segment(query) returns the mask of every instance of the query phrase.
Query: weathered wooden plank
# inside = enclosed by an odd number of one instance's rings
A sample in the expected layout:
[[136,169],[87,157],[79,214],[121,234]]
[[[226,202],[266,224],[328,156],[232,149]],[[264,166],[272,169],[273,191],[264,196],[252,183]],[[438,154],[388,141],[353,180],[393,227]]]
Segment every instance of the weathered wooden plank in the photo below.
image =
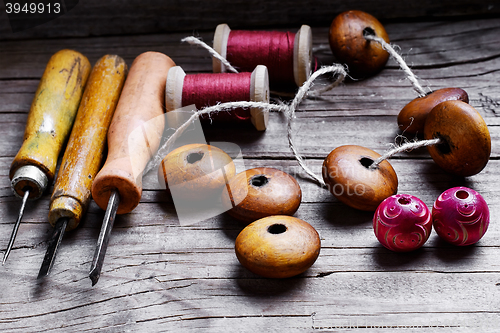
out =
[[[295,215],[313,224],[322,237],[322,250],[316,263],[305,273],[295,278],[283,280],[262,279],[241,267],[234,254],[234,240],[244,225],[224,214],[195,223],[184,223],[178,218],[173,204],[158,186],[155,174],[146,175],[145,190],[140,204],[132,213],[117,217],[100,282],[93,288],[87,276],[104,212],[92,202],[86,217],[78,228],[65,236],[52,272],[48,279],[37,281],[36,276],[52,229],[47,222],[50,189],[40,200],[29,202],[13,251],[1,274],[0,331],[11,332],[40,331],[61,332],[78,330],[215,332],[240,331],[302,332],[356,331],[387,332],[381,326],[418,332],[496,332],[498,328],[500,269],[498,262],[500,248],[499,159],[499,127],[498,34],[500,23],[498,19],[452,22],[387,23],[392,41],[401,46],[403,54],[425,85],[434,88],[458,85],[468,91],[475,106],[489,125],[493,141],[492,160],[481,174],[462,179],[447,175],[434,164],[424,149],[400,155],[391,160],[400,180],[399,192],[416,195],[429,206],[442,191],[453,186],[464,185],[478,190],[490,204],[491,224],[484,238],[474,246],[458,248],[445,244],[434,232],[421,250],[405,254],[392,253],[381,246],[374,236],[371,224],[372,214],[348,208],[307,178],[289,152],[283,117],[272,113],[270,128],[264,133],[257,133],[251,128],[205,128],[208,142],[232,141],[242,148],[245,167],[269,166],[279,168],[297,177],[303,191],[303,203]],[[93,61],[108,51],[126,55],[128,64],[139,52],[154,49],[171,55],[190,72],[210,71],[210,60],[203,50],[178,43],[186,33],[44,40],[3,41],[0,50],[0,132],[0,250],[5,250],[20,204],[10,190],[8,171],[12,159],[20,145],[29,105],[46,62],[52,53],[63,47],[82,47]],[[294,124],[299,151],[307,157],[307,164],[319,175],[322,160],[331,149],[342,144],[360,144],[383,153],[398,134],[395,117],[400,108],[416,95],[392,60],[384,71],[370,79],[346,83],[320,98],[303,101]],[[325,44],[327,28],[315,28],[315,47],[320,48]],[[318,53],[321,61],[329,62],[333,59],[326,50]],[[201,31],[204,40],[211,40],[212,31]]]
[[[330,151],[341,145],[351,144],[365,146],[380,153],[387,151],[395,141],[399,133],[395,116],[363,117],[309,117],[305,115],[295,121],[293,128],[295,132],[294,139],[299,152],[307,158],[317,158],[324,159]],[[236,144],[242,149],[244,158],[282,158],[289,159],[293,157],[288,145],[286,126],[286,122],[283,116],[275,113],[270,115],[270,123],[265,133],[257,132],[253,127],[237,127],[225,128],[221,132],[221,127],[205,126],[204,132],[207,142],[230,142]],[[14,157],[21,145],[25,124],[26,114],[3,114],[5,122],[0,123],[0,129],[9,141],[0,141],[0,151],[3,156]],[[500,136],[500,127],[496,125],[496,118],[489,117],[485,119],[488,125],[492,141],[496,142]],[[425,149],[402,155],[415,158],[430,158]],[[491,158],[497,158],[500,154],[500,147],[493,144]],[[492,118],[494,126],[488,123]]]
[[[181,38],[194,34],[192,31],[165,34],[99,37],[90,39],[74,38],[39,40],[3,41],[0,51],[0,78],[28,78],[41,77],[44,67],[51,55],[62,48],[73,48],[85,54],[93,63],[104,54],[111,53],[119,54],[129,63],[140,53],[152,50],[165,53],[188,71],[211,71],[211,61],[207,52],[200,48],[181,43]],[[394,35],[393,42],[399,46],[407,62],[415,69],[429,69],[423,79],[440,77],[430,69],[449,68],[448,75],[469,77],[475,74],[452,69],[454,65],[468,64],[480,70],[481,63],[496,59],[500,56],[497,46],[499,42],[500,18],[460,21],[455,23],[443,22],[424,23],[416,22],[411,24],[403,23],[386,23],[386,29],[390,37]],[[328,28],[313,28],[315,53],[321,65],[335,61],[328,46]],[[211,45],[215,26],[210,30],[197,31],[195,34]],[[387,68],[398,68],[394,60],[390,60]]]
[[[114,283],[110,284],[105,279],[90,292],[89,280],[69,279],[75,272],[67,271],[63,274],[54,274],[52,279],[42,284],[37,284],[27,293],[15,294],[5,299],[17,305],[15,309],[2,311],[2,327],[6,330],[22,327],[27,330],[93,329],[104,327],[126,328],[133,324],[134,329],[140,329],[144,325],[152,325],[157,329],[192,331],[202,328],[218,332],[222,327],[224,318],[247,318],[246,324],[254,322],[247,319],[262,317],[270,318],[277,317],[277,322],[268,321],[257,321],[257,325],[268,325],[270,329],[280,331],[282,320],[290,317],[295,319],[289,324],[308,331],[313,327],[322,327],[344,324],[347,319],[367,320],[370,324],[401,325],[415,325],[426,319],[429,326],[438,324],[466,328],[490,327],[496,320],[498,304],[498,273],[461,274],[385,272],[367,274],[362,272],[341,273],[307,279],[298,278],[279,281],[249,278],[237,275],[232,279],[203,278],[199,279],[170,279],[163,274],[170,275],[172,267],[162,261],[150,267],[142,265],[142,273],[132,281],[126,278],[127,272],[134,269],[130,265],[112,273]],[[34,280],[19,274],[14,275],[8,274],[13,282],[10,290],[15,290],[27,283],[33,284]],[[303,302],[312,297],[315,302]],[[53,302],[52,297],[57,297],[58,303]],[[487,319],[494,321],[485,325]],[[442,296],[436,300],[436,293]]]
[[[320,97],[309,98],[304,100],[299,107],[298,117],[308,117],[312,115],[319,117],[352,116],[368,116],[397,115],[404,105],[417,96],[409,84],[404,79],[402,72],[396,69],[387,69],[375,77],[359,82],[348,82],[343,85],[325,93]],[[471,105],[475,107],[484,117],[497,118],[500,113],[500,102],[499,85],[495,78],[497,74],[494,69],[500,67],[500,58],[483,62],[484,67],[477,69],[473,66],[464,64],[453,66],[454,72],[469,71],[470,78],[464,78],[459,75],[453,76],[448,75],[449,69],[419,70],[415,71],[418,76],[424,78],[428,75],[427,72],[432,71],[435,79],[425,79],[426,88],[434,90],[446,87],[461,87],[468,92]],[[28,112],[38,83],[38,80],[24,80],[4,81],[0,80],[0,113]],[[498,125],[498,119],[490,121]],[[304,114],[299,112],[308,111]]]
[[[225,214],[196,223],[181,223],[177,217],[174,204],[168,199],[163,190],[150,190],[159,187],[153,174],[145,179],[145,191],[140,205],[131,213],[118,217],[115,227],[116,234],[111,246],[131,246],[131,251],[144,240],[149,239],[152,245],[158,246],[165,251],[188,251],[192,249],[232,249],[234,239],[246,224],[234,220]],[[297,177],[303,191],[303,203],[295,215],[312,224],[320,233],[323,239],[323,247],[330,248],[381,249],[374,236],[371,224],[372,213],[354,210],[337,201],[328,191],[305,179],[294,161],[264,160],[245,160],[247,168],[264,166],[279,168]],[[431,208],[435,200],[443,190],[456,186],[468,186],[481,193],[490,206],[491,224],[487,233],[478,246],[487,248],[500,246],[500,228],[496,222],[500,214],[500,207],[498,203],[499,161],[493,160],[485,171],[469,179],[458,179],[440,172],[430,161],[418,161],[410,163],[406,160],[394,160],[393,164],[400,180],[399,193],[407,193],[417,196]],[[36,248],[46,240],[51,229],[47,222],[49,199],[49,193],[37,201],[31,201],[27,208],[13,254],[19,249]],[[75,241],[82,242],[82,246],[74,249],[76,253],[85,247],[89,250],[88,256],[92,254],[91,248],[95,243],[104,213],[92,202],[88,212],[77,231],[71,234]],[[8,235],[16,218],[20,202],[10,191],[6,177],[1,177],[6,197],[0,198],[0,235]],[[426,247],[443,248],[445,252],[459,250],[444,245],[434,233]],[[8,242],[5,236],[0,242],[0,248],[5,248]],[[321,161],[314,161],[313,170],[317,170],[321,165]],[[491,267],[489,262],[484,268]],[[190,234],[197,235],[189,238]]]
[[223,21],[234,27],[290,26],[304,24],[329,26],[334,17],[340,12],[351,9],[358,9],[366,11],[381,19],[390,19],[442,17],[473,15],[494,15],[500,13],[499,8],[490,1],[480,0],[473,3],[463,0],[457,1],[447,0],[438,2],[429,0],[416,0],[394,3],[375,2],[358,0],[347,3],[338,0],[332,1],[317,1],[307,4],[297,1],[280,2],[275,0],[244,1],[240,0],[229,3],[222,1],[217,2],[183,1],[144,1],[140,3],[132,1],[109,1],[105,3],[94,0],[88,0],[80,3],[70,11],[56,19],[40,26],[13,34],[8,23],[3,4],[0,5],[0,39],[32,38],[74,36],[86,36],[167,32],[197,29],[210,29]]

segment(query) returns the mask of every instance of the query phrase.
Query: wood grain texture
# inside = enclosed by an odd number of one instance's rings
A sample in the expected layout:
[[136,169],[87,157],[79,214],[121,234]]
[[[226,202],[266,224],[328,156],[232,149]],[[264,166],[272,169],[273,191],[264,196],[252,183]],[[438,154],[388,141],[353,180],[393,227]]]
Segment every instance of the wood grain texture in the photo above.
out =
[[[117,217],[99,283],[93,288],[87,276],[104,212],[92,201],[80,227],[66,234],[49,278],[40,283],[36,278],[51,230],[47,220],[51,188],[40,200],[29,203],[13,250],[0,275],[0,332],[48,331],[53,332],[106,330],[111,332],[134,331],[221,332],[385,332],[395,330],[414,332],[496,332],[500,323],[498,312],[500,296],[500,204],[498,200],[500,188],[500,120],[500,54],[499,49],[500,19],[387,23],[386,30],[424,85],[429,88],[460,87],[468,92],[472,104],[485,119],[492,137],[492,154],[486,168],[474,177],[462,178],[447,174],[434,163],[425,149],[399,155],[390,160],[399,178],[399,192],[417,196],[430,206],[441,192],[453,186],[468,186],[481,193],[490,206],[491,224],[483,239],[473,247],[457,248],[441,241],[433,231],[428,242],[415,253],[400,254],[391,252],[378,243],[371,226],[372,214],[347,207],[307,178],[288,150],[284,117],[271,113],[269,128],[261,134],[251,126],[225,129],[215,127],[204,130],[208,142],[232,141],[241,147],[246,168],[275,167],[295,176],[302,189],[302,203],[295,216],[313,225],[321,237],[322,248],[316,264],[296,278],[281,280],[262,279],[240,266],[234,252],[234,241],[245,225],[224,214],[198,223],[181,224],[171,201],[158,184],[156,171],[144,177],[142,200],[134,211]],[[28,110],[44,66],[53,52],[66,47],[76,48],[93,62],[106,53],[120,54],[129,65],[138,54],[151,50],[163,52],[190,73],[211,71],[211,60],[204,51],[178,42],[186,33],[15,41],[3,41],[0,53],[0,198],[0,249],[5,249],[20,203],[9,188],[8,168],[21,142]],[[417,95],[391,59],[386,68],[376,76],[362,81],[350,81],[320,97],[302,102],[294,124],[297,145],[312,170],[320,174],[324,157],[334,148],[343,144],[361,144],[382,154],[399,133],[396,118],[402,107]],[[315,53],[322,64],[335,61],[327,47],[328,27],[313,28]],[[203,31],[199,34],[207,41],[211,40],[213,31]]]
[[339,0],[302,2],[298,1],[260,0],[248,1],[242,0],[201,2],[197,0],[177,0],[161,1],[155,0],[139,1],[109,1],[87,0],[82,1],[67,13],[43,25],[19,32],[12,33],[3,4],[0,4],[0,39],[37,38],[47,37],[84,36],[149,33],[214,29],[221,21],[221,17],[231,28],[273,26],[298,26],[305,24],[316,26],[329,26],[335,16],[340,13],[353,8],[368,12],[380,19],[405,19],[449,17],[472,15],[498,15],[500,11],[498,4],[491,0],[443,0],[438,2],[430,0],[413,0],[401,2],[385,2],[361,0],[355,0],[347,2]]
[[50,182],[54,179],[59,155],[68,139],[75,118],[85,85],[91,69],[88,59],[80,53],[66,49],[54,53],[47,63],[33,100],[26,123],[22,144],[11,166],[10,173],[11,180],[19,168],[28,165],[36,166],[45,174]]
[[94,65],[84,92],[60,166],[52,194],[49,215],[49,221],[54,227],[60,218],[69,218],[67,230],[71,230],[77,227],[91,200],[91,189],[93,181],[102,166],[106,144],[108,129],[121,93],[128,69],[123,59],[116,55],[105,55]]

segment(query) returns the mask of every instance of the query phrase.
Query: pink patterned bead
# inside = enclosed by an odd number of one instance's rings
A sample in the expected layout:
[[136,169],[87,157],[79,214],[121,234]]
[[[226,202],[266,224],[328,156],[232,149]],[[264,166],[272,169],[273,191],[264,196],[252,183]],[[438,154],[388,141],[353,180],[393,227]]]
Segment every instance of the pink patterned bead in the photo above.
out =
[[472,189],[465,187],[456,187],[443,192],[434,203],[432,214],[434,229],[441,238],[454,245],[464,246],[473,244],[480,240],[487,230],[489,223],[489,209],[487,204],[481,195]]
[[390,250],[398,252],[405,252],[414,250],[420,248],[427,240],[432,230],[431,212],[422,200],[414,196],[406,194],[398,194],[387,198],[378,206],[373,219],[373,225],[375,234],[380,243]]

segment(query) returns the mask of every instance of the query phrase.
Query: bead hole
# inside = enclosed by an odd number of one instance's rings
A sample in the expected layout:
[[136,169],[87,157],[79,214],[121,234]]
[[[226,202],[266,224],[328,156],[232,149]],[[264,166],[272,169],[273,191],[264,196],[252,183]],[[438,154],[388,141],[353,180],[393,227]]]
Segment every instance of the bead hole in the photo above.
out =
[[254,176],[251,180],[251,185],[258,187],[260,187],[266,185],[269,181],[269,180],[266,176],[262,175],[256,175],[258,176]]
[[367,27],[363,29],[363,35],[364,37],[371,36],[375,36],[376,34],[373,28],[369,27]]
[[402,205],[407,205],[411,203],[411,200],[410,199],[405,197],[402,197],[398,199],[398,202]]
[[437,148],[443,155],[448,154],[451,152],[451,148],[447,140],[441,136],[440,135],[436,136],[442,141],[436,145]]
[[192,153],[188,154],[186,159],[189,164],[193,164],[199,161],[203,158],[204,154],[205,153],[197,152],[196,153]]
[[456,197],[463,200],[463,199],[467,199],[469,197],[469,193],[463,190],[460,190],[455,193],[455,195]]
[[359,160],[359,161],[365,168],[369,169],[369,168],[374,162],[374,160],[370,158],[366,157],[364,157]]
[[267,229],[269,233],[274,234],[279,234],[284,233],[287,229],[287,227],[285,225],[281,224],[274,224],[270,226],[269,225],[268,229]]

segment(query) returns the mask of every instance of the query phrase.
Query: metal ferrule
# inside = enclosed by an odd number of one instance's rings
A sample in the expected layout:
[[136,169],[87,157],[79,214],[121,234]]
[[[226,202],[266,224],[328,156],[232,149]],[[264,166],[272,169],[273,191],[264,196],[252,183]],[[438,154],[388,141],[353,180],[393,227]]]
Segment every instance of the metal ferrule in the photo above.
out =
[[22,199],[27,188],[30,192],[29,199],[36,199],[40,198],[47,187],[48,183],[48,178],[38,167],[27,165],[19,168],[15,173],[12,179],[11,184],[12,189],[15,195]]

